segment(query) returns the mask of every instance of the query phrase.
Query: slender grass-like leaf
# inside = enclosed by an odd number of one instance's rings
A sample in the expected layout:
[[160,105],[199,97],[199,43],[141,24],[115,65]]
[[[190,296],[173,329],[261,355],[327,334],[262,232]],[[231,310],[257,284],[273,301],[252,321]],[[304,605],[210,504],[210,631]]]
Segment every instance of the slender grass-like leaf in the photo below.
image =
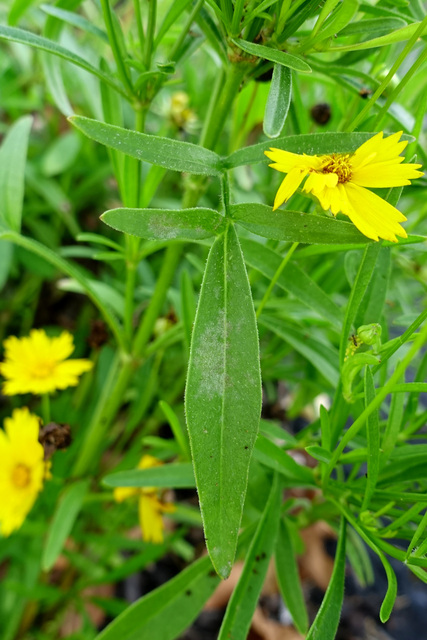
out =
[[238,239],[232,225],[226,233],[215,241],[210,252],[203,281],[193,332],[185,400],[187,421],[207,547],[217,572],[224,578],[228,576],[233,563],[245,496],[251,455],[258,429],[261,406],[261,387],[257,329],[250,287]]
[[294,548],[292,539],[286,519],[282,519],[280,523],[275,553],[276,571],[280,592],[288,608],[296,627],[300,633],[305,634],[308,628],[308,616],[304,600]]
[[84,498],[90,485],[86,479],[75,483],[66,488],[61,497],[58,504],[52,521],[50,524],[42,558],[42,567],[44,571],[49,571],[55,563],[70,533],[83,504]]
[[254,457],[259,461],[278,472],[290,480],[296,483],[300,483],[304,485],[312,485],[314,482],[313,473],[309,468],[298,464],[286,450],[282,449],[263,435],[259,435],[256,441],[254,452]]
[[25,30],[18,28],[0,25],[0,39],[16,42],[42,50],[59,57],[73,64],[78,66],[96,76],[101,80],[112,86],[117,91],[123,95],[125,95],[123,91],[110,76],[94,66],[73,52],[54,42],[46,38]]
[[302,73],[311,73],[311,68],[304,59],[296,55],[287,53],[270,47],[253,43],[241,39],[233,40],[234,44],[250,55],[255,56],[264,60],[268,60]]
[[135,131],[126,129],[81,116],[73,116],[68,120],[87,136],[95,141],[139,160],[143,161],[172,170],[200,175],[211,175],[218,176],[222,175],[221,158],[214,152],[197,145],[168,138],[145,134]]
[[[405,41],[411,38],[420,26],[421,22],[416,22],[401,28],[386,35],[382,36],[359,43],[344,45],[333,47],[329,50],[338,51],[358,51],[380,47]],[[420,34],[420,37],[426,33],[427,27]]]
[[345,563],[346,553],[346,521],[342,517],[338,539],[338,543],[332,576],[320,608],[313,623],[310,628],[306,640],[334,640],[339,623],[344,593]]
[[218,584],[219,580],[212,568],[211,562],[207,556],[197,561],[181,572],[175,577],[137,601],[129,607],[102,631],[96,636],[96,640],[151,640],[173,640],[185,630],[197,616],[199,612]]
[[280,515],[281,493],[281,487],[279,477],[275,474],[269,496],[264,510],[246,557],[244,567],[241,575],[228,604],[225,616],[217,640],[246,640],[253,615],[265,578],[276,539]]
[[103,478],[103,484],[110,487],[144,487],[179,488],[193,488],[195,484],[193,469],[191,463],[172,463],[160,466],[144,469],[134,469],[127,471],[119,471],[108,475]]
[[0,219],[9,227],[15,231],[19,232],[21,228],[21,220],[24,195],[25,177],[25,170],[30,132],[33,120],[32,116],[24,116],[16,121],[9,129],[3,140],[0,150]]
[[128,234],[143,238],[155,240],[165,240],[176,239],[194,241],[205,239],[219,234],[224,231],[226,224],[225,218],[212,209],[198,208],[178,210],[156,209],[139,209],[120,208],[107,211],[101,217],[103,222],[117,230]]

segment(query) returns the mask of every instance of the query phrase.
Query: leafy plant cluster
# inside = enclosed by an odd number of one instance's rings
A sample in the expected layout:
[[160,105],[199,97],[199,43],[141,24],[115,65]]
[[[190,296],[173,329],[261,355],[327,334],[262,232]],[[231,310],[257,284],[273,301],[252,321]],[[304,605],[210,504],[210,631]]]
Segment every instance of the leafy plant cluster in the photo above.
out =
[[[351,153],[379,131],[403,131],[407,161],[426,162],[423,122],[427,105],[426,58],[427,14],[421,0],[262,0],[158,0],[126,2],[63,0],[50,4],[18,0],[1,5],[0,86],[3,140],[0,150],[0,232],[1,336],[26,335],[36,325],[57,336],[63,327],[73,330],[77,356],[90,357],[95,365],[76,388],[54,393],[49,411],[38,397],[15,397],[2,405],[3,417],[24,403],[40,416],[71,425],[72,445],[52,457],[52,475],[22,528],[1,541],[0,629],[3,640],[57,638],[70,605],[80,614],[81,626],[70,639],[178,638],[197,616],[221,580],[228,577],[236,558],[244,558],[243,572],[229,602],[218,637],[245,640],[269,565],[274,557],[279,587],[297,629],[308,639],[333,640],[339,623],[347,561],[362,584],[373,581],[368,547],[381,559],[388,583],[379,618],[389,620],[398,591],[389,557],[402,561],[422,582],[427,582],[425,443],[426,342],[425,177],[408,187],[375,191],[407,216],[407,239],[375,242],[361,234],[345,216],[331,217],[300,190],[281,211],[271,207],[279,177],[268,168],[264,152],[271,147],[308,155]],[[309,621],[298,574],[299,530],[323,520],[339,535],[333,574],[316,619]],[[126,535],[137,522],[133,504],[114,502],[113,489],[121,487],[175,491],[175,510],[167,516],[173,525],[158,545]],[[122,598],[90,596],[93,587],[119,582],[171,552],[182,558],[183,571],[130,606]],[[271,414],[282,382],[287,387],[286,425]],[[91,598],[112,622],[100,632],[87,612]],[[203,527],[208,556],[189,543],[188,530]],[[137,469],[143,451],[165,464]],[[200,507],[180,496],[180,490],[197,488]],[[291,421],[305,415],[301,430],[291,430]]]

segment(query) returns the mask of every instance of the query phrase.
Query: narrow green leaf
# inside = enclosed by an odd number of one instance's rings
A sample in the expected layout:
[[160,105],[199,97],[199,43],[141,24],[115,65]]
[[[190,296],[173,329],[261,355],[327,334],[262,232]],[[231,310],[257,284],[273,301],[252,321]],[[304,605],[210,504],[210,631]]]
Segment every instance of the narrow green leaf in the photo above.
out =
[[[191,456],[186,432],[181,425],[181,423],[176,414],[167,402],[163,401],[159,401],[159,405],[166,417],[168,421],[176,441],[178,444],[185,459],[191,460]],[[193,479],[194,481],[194,474]]]
[[[368,454],[367,461],[367,480],[362,507],[362,511],[369,507],[370,500],[374,492],[378,478],[380,465],[380,441],[379,424],[378,409],[369,415],[366,422]],[[365,409],[375,398],[375,389],[372,374],[370,368],[366,365],[364,378],[365,392]]]
[[380,619],[382,623],[386,623],[391,614],[397,595],[397,581],[396,576],[393,569],[388,561],[383,554],[380,555],[386,574],[388,582],[388,586],[387,591],[380,610]]
[[264,115],[263,126],[264,134],[271,138],[277,138],[280,134],[285,123],[289,108],[292,95],[292,74],[290,69],[281,65],[275,64]]
[[395,448],[402,425],[404,413],[404,406],[405,398],[403,394],[399,394],[393,393],[391,400],[390,409],[385,431],[384,432],[381,445],[381,458],[380,463],[383,468]]
[[[341,331],[342,319],[342,311],[314,280],[303,271],[298,265],[291,261],[286,266],[277,281],[277,286],[290,293],[322,317],[329,321],[337,330]],[[282,256],[266,246],[258,242],[242,238],[240,240],[246,263],[257,270],[271,280],[281,264]]]
[[[421,23],[420,22],[416,22],[395,31],[386,35],[355,44],[344,45],[331,48],[332,51],[358,51],[380,47],[405,41],[410,39],[418,29]],[[427,32],[427,27],[425,27],[423,31],[419,35],[420,37]]]
[[305,448],[306,452],[311,456],[317,460],[321,462],[329,463],[331,459],[332,455],[330,451],[320,446],[316,445],[311,445]]
[[46,38],[18,28],[0,25],[0,39],[16,42],[26,45],[48,52],[84,69],[115,88],[120,94],[125,95],[123,91],[110,76],[89,63],[83,58],[58,44]]
[[154,44],[155,49],[169,30],[176,22],[191,2],[191,0],[175,0],[170,6],[170,7],[164,18],[156,36]]
[[329,347],[322,343],[316,338],[311,336],[303,330],[284,321],[283,319],[270,316],[264,315],[259,318],[259,323],[266,327],[275,333],[288,343],[305,358],[323,375],[330,385],[336,387],[339,379],[338,362],[338,355],[335,349],[331,346]]
[[181,317],[184,327],[185,338],[186,344],[189,350],[191,343],[191,339],[196,311],[196,303],[195,294],[192,281],[188,271],[184,269],[181,274],[180,288],[181,296]]
[[151,592],[130,606],[101,632],[96,636],[96,640],[151,640],[175,640],[191,623],[197,616],[199,612],[218,584],[219,579],[212,570],[212,566],[208,557],[204,557],[191,565],[165,584]]
[[241,39],[237,39],[232,41],[233,43],[247,53],[262,59],[268,60],[302,73],[311,73],[311,68],[304,59],[296,55],[287,53],[270,47],[253,43]]
[[380,18],[366,19],[357,21],[350,24],[340,31],[340,36],[347,36],[357,34],[372,34],[379,32],[389,33],[407,25],[402,18],[396,17],[382,17]]
[[202,286],[193,333],[185,400],[187,421],[207,546],[214,565],[221,577],[228,577],[233,563],[246,490],[251,456],[258,429],[261,406],[261,385],[257,328],[250,287],[238,239],[232,225],[226,233],[215,241],[210,251]]
[[324,24],[321,29],[314,38],[309,38],[307,43],[304,43],[301,50],[303,50],[338,34],[343,28],[347,26],[357,12],[359,7],[359,3],[358,0],[347,0],[341,3]]
[[197,145],[164,137],[149,135],[115,126],[81,116],[73,116],[69,118],[70,122],[91,139],[139,160],[177,171],[200,175],[222,175],[222,166],[220,157],[214,152]]
[[2,143],[0,150],[0,219],[9,227],[15,231],[20,231],[24,195],[25,177],[25,170],[29,138],[33,119],[31,116],[24,116],[15,122],[8,131]]
[[[365,142],[374,136],[375,132],[371,133],[363,132],[344,133],[338,132],[327,132],[323,133],[307,134],[289,136],[285,136],[274,140],[273,147],[300,154],[316,155],[336,153],[345,153],[354,151]],[[263,153],[272,147],[272,141],[266,141],[237,150],[228,157],[224,159],[224,168],[229,169],[244,165],[255,164],[269,161]],[[400,138],[412,142],[414,138],[405,134]]]
[[102,221],[117,230],[135,236],[155,240],[166,240],[175,239],[195,241],[211,237],[224,231],[226,223],[225,218],[213,209],[199,208],[177,210],[155,209],[139,209],[120,208],[107,211],[101,217]]
[[391,273],[391,252],[390,247],[381,246],[372,278],[360,304],[355,321],[356,326],[380,322],[383,309],[387,295]]
[[346,521],[342,517],[338,539],[338,543],[332,576],[320,608],[313,623],[310,628],[306,640],[334,640],[339,623],[344,593],[345,565],[346,551]]
[[84,498],[90,485],[86,479],[75,483],[65,489],[59,501],[52,521],[49,527],[46,543],[43,551],[42,564],[43,571],[49,571],[53,566],[55,562],[62,550],[67,538],[70,533],[83,504]]
[[277,474],[275,474],[269,496],[264,510],[246,557],[243,570],[228,605],[217,640],[246,640],[251,622],[265,578],[276,539],[280,515],[281,493],[281,485]]
[[127,471],[121,471],[110,474],[103,478],[103,485],[111,487],[144,487],[179,488],[193,488],[195,484],[193,469],[191,463],[172,463],[160,466],[144,469],[134,469]]
[[301,634],[306,634],[308,627],[308,616],[304,600],[294,548],[291,535],[285,518],[280,521],[279,533],[276,546],[275,556],[277,580],[279,584],[280,592],[288,608],[296,627]]
[[256,441],[254,452],[254,458],[278,472],[288,479],[296,483],[300,483],[304,485],[311,485],[314,483],[313,472],[307,467],[299,465],[289,454],[267,438],[261,435],[259,435]]
[[273,211],[272,207],[263,204],[253,203],[231,205],[229,209],[234,220],[253,233],[271,239],[309,244],[347,244],[352,243],[373,244],[372,240],[360,233],[352,223],[338,220],[329,217],[286,210],[279,210]]
[[99,28],[91,22],[76,12],[68,11],[57,6],[41,4],[40,9],[49,15],[54,17],[95,36],[107,43],[109,42],[106,32]]

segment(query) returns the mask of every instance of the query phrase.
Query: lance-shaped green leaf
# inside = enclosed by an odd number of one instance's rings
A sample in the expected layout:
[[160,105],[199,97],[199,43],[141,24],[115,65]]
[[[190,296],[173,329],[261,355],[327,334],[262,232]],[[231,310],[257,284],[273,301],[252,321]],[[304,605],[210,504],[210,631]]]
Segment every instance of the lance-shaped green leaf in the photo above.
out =
[[208,557],[204,557],[191,565],[171,580],[137,601],[129,607],[110,624],[97,636],[96,640],[150,640],[154,639],[173,640],[177,637],[190,625],[218,584],[218,578],[212,570],[212,566]]
[[261,385],[257,328],[250,288],[241,250],[234,228],[230,226],[225,234],[215,241],[208,258],[193,333],[186,392],[186,414],[207,547],[216,570],[224,579],[229,575],[233,562],[246,491],[250,459],[258,429],[261,404]]
[[234,44],[247,53],[262,59],[271,61],[303,73],[311,73],[311,68],[304,59],[293,54],[286,53],[277,49],[253,43],[241,39],[233,40]]
[[103,484],[110,487],[145,487],[180,488],[190,488],[195,487],[195,483],[193,469],[191,463],[175,463],[144,469],[134,469],[127,471],[121,471],[110,474],[103,478]]
[[203,147],[189,143],[163,137],[149,135],[108,124],[81,116],[72,116],[68,120],[88,137],[106,146],[143,161],[172,170],[199,175],[222,175],[222,166],[220,157],[215,153]]
[[[263,153],[272,146],[288,151],[300,154],[317,155],[335,153],[345,153],[354,151],[365,142],[374,136],[376,133],[356,132],[351,133],[331,132],[326,133],[306,134],[294,136],[286,136],[275,139],[273,144],[269,141],[263,142],[240,149],[234,152],[223,161],[225,169],[229,169],[244,165],[255,164],[268,161]],[[403,134],[401,139],[412,142],[415,139],[409,135]]]
[[83,58],[71,51],[45,37],[39,36],[31,32],[18,28],[0,25],[0,39],[12,41],[31,46],[59,57],[69,62],[82,68],[101,79],[103,81],[112,86],[120,93],[125,95],[123,91],[115,82],[113,78],[88,62]]
[[230,212],[234,220],[253,233],[270,239],[308,244],[345,244],[358,243],[363,244],[374,242],[360,233],[352,223],[339,220],[325,216],[314,215],[296,211],[280,210],[273,211],[272,207],[257,203],[234,204],[229,207]]
[[244,567],[238,583],[229,602],[219,635],[217,640],[227,640],[231,638],[237,640],[242,640],[247,637],[253,615],[265,578],[270,560],[274,547],[279,523],[281,499],[280,482],[277,474],[275,474],[269,496],[262,516],[258,524],[257,530],[247,554]]
[[306,640],[334,640],[339,622],[344,593],[345,564],[346,550],[346,521],[342,517],[338,540],[338,544],[332,576],[321,606],[309,631]]
[[139,209],[120,208],[107,211],[100,217],[104,222],[115,229],[128,234],[147,239],[160,240],[178,239],[182,240],[195,241],[211,237],[220,233],[225,230],[225,218],[213,209],[203,208],[196,208],[180,210],[150,209]]
[[24,193],[24,183],[25,169],[29,137],[32,124],[32,116],[25,116],[17,121],[8,131],[2,143],[0,151],[0,217],[7,227],[19,232],[21,228],[21,221]]
[[[380,466],[380,434],[378,409],[369,415],[367,419],[367,441],[368,447],[367,470],[367,482],[362,507],[362,511],[368,508],[371,499],[375,489],[378,478]],[[364,383],[365,387],[365,408],[375,399],[375,390],[372,373],[368,366],[365,369]]]
[[263,130],[266,135],[271,138],[277,138],[280,134],[283,128],[289,109],[292,93],[292,74],[290,69],[279,64],[275,64],[270,88],[266,105],[263,123]]
[[52,521],[49,528],[48,535],[42,558],[42,566],[44,571],[50,571],[61,551],[79,513],[83,504],[83,501],[88,489],[89,484],[87,480],[82,480],[66,488],[59,502]]
[[[416,22],[385,35],[370,40],[366,40],[360,43],[334,47],[330,50],[337,51],[357,51],[379,47],[390,45],[410,39],[420,27],[421,22]],[[426,25],[419,34],[420,37],[427,32],[427,28]]]

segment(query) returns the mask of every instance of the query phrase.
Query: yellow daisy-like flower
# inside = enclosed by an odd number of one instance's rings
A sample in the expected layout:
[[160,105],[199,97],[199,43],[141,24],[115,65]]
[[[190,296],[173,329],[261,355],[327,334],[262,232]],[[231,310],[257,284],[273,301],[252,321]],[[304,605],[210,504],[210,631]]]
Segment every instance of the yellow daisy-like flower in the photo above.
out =
[[419,170],[421,164],[402,164],[404,157],[400,156],[408,141],[399,141],[402,131],[384,138],[382,131],[363,144],[353,153],[315,156],[301,155],[274,148],[264,153],[274,162],[269,166],[279,171],[287,174],[278,191],[274,203],[274,210],[291,197],[306,178],[302,191],[313,194],[319,201],[324,210],[330,210],[335,215],[341,212],[349,217],[362,234],[376,241],[381,238],[397,243],[396,236],[407,237],[407,233],[399,223],[406,220],[405,216],[393,206],[368,189],[397,187],[411,184],[410,180],[424,175]]
[[65,331],[58,337],[49,338],[44,331],[33,329],[28,337],[19,338],[12,336],[4,340],[5,356],[5,361],[0,364],[0,373],[7,379],[3,384],[3,393],[7,395],[30,393],[42,395],[57,390],[77,385],[81,374],[90,370],[94,364],[89,360],[85,359],[66,360],[74,350],[73,339],[72,335]]
[[4,431],[0,429],[0,533],[6,537],[21,526],[34,503],[43,486],[43,482],[48,473],[48,466],[44,459],[44,451],[42,445],[38,442],[39,432],[39,418],[29,412],[28,408],[14,409],[12,417],[4,420]]
[[[138,496],[138,502],[139,520],[143,539],[148,542],[159,544],[163,543],[163,529],[164,529],[162,513],[172,513],[175,509],[175,505],[166,503],[161,500],[160,493],[156,488],[152,487],[137,488],[127,487],[119,487],[114,490],[114,497],[117,502],[121,502],[130,497]],[[148,455],[144,455],[141,459],[138,465],[138,469],[146,469],[164,464],[155,457]]]

